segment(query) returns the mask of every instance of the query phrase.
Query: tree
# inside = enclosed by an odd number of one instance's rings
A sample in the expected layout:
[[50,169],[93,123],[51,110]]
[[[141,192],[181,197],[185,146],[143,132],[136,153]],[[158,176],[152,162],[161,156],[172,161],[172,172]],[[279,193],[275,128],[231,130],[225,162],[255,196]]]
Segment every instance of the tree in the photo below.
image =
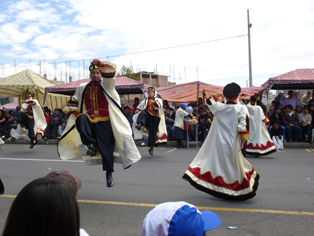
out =
[[135,80],[138,81],[140,80],[139,76],[134,75],[133,68],[132,66],[126,67],[127,66],[122,66],[122,67],[118,73],[117,76],[125,76],[127,77]]

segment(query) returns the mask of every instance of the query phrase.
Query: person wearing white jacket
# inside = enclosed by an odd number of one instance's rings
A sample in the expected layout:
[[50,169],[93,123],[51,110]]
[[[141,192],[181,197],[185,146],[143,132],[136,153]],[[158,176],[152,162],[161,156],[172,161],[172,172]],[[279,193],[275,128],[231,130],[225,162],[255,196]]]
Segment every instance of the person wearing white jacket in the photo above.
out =
[[175,114],[175,120],[174,124],[175,130],[175,137],[177,141],[177,148],[179,148],[183,147],[182,143],[182,139],[184,139],[184,117],[189,115],[189,113],[185,111],[187,107],[188,106],[184,103],[182,103],[180,107]]

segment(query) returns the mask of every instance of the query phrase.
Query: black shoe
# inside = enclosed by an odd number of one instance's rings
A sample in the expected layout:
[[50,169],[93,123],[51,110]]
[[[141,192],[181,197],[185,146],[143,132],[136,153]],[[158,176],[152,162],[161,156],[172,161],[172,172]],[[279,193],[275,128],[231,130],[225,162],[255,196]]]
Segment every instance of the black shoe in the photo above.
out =
[[125,170],[131,167],[133,165],[128,165],[128,166],[123,169]]
[[113,187],[114,185],[112,174],[112,173],[107,171],[106,174],[107,187]]
[[260,157],[260,154],[255,154],[255,157]]
[[140,124],[139,123],[136,127],[136,129],[141,130],[142,125]]
[[32,142],[29,148],[29,149],[33,149],[35,145],[34,145]]
[[177,148],[181,148],[180,140],[177,140]]
[[149,150],[148,150],[150,155],[153,156],[153,152],[154,148],[152,145],[152,148],[151,146]]
[[89,144],[91,145],[88,145],[88,150],[86,154],[87,155],[91,156],[95,156],[96,155],[95,148],[93,144]]
[[15,141],[16,139],[16,138],[12,136],[10,139],[11,141]]
[[13,128],[15,131],[17,128],[17,124],[19,123],[15,120],[14,119],[14,123],[10,125],[12,129]]

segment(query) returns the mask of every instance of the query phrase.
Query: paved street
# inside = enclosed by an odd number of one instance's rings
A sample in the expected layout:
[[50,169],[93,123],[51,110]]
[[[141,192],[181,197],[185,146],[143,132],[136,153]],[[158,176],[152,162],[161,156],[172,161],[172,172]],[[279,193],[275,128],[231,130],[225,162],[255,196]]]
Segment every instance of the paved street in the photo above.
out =
[[[313,169],[314,153],[311,149],[290,149],[267,156],[258,158],[252,157],[247,158],[261,176],[256,198],[243,202],[232,202],[215,198],[197,190],[181,178],[188,166],[199,150],[193,147],[189,149],[176,149],[172,147],[158,147],[155,151],[155,157],[150,157],[146,148],[138,147],[143,157],[140,161],[127,170],[123,170],[121,165],[115,165],[115,171],[113,177],[116,185],[112,188],[106,188],[105,172],[101,171],[101,166],[86,166],[84,162],[77,159],[69,162],[62,162],[58,157],[55,145],[39,145],[31,151],[26,144],[5,144],[0,151],[0,176],[5,185],[5,195],[0,198],[0,232],[1,232],[11,204],[21,188],[33,179],[45,176],[51,170],[67,170],[80,177],[82,181],[82,188],[78,193],[77,198],[79,202],[81,215],[81,226],[91,235],[123,235],[136,236],[141,235],[141,223],[147,213],[157,204],[168,201],[186,201],[195,205],[202,210],[208,209],[213,211],[219,215],[223,224],[217,229],[210,231],[209,235],[312,235],[314,215],[314,173]],[[235,226],[239,229],[229,230],[228,226]]]

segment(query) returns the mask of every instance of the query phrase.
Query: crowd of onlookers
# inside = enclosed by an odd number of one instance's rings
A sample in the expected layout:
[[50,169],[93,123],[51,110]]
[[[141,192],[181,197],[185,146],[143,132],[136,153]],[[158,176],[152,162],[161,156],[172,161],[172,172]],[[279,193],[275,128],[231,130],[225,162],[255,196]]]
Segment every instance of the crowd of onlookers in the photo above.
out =
[[[254,94],[258,98],[257,103],[263,110],[266,117],[271,121],[266,124],[269,130],[271,137],[278,133],[284,136],[284,140],[288,142],[296,142],[302,140],[312,143],[312,130],[314,126],[314,94],[308,92],[299,99],[299,94],[289,90],[287,98],[282,90],[270,104],[269,109],[259,100],[259,94]],[[198,120],[198,130],[197,134],[195,126],[191,125],[188,128],[189,139],[196,140],[196,134],[199,141],[204,141],[210,129],[214,116],[205,104],[201,96],[198,101],[187,104],[186,111],[194,117],[192,118]],[[47,124],[44,136],[44,140],[51,139],[60,138],[67,124],[69,114],[64,113],[61,109],[55,108],[53,112],[47,107],[43,107],[43,111]],[[182,104],[180,103],[170,106],[167,100],[163,100],[163,108],[165,117],[165,121],[168,135],[168,141],[175,140],[175,129],[174,124],[176,112]],[[7,111],[4,106],[0,111],[0,138],[10,138],[12,125],[14,122],[14,115],[21,109],[18,105],[15,110]],[[133,130],[133,117],[138,111],[136,109],[140,102],[139,98],[135,97],[133,106],[124,106],[124,112]],[[147,143],[143,138],[142,147]]]
[[[197,135],[196,131],[195,126],[192,125],[188,127],[189,133],[189,139],[196,140],[196,135],[198,136],[198,140],[204,141],[212,123],[214,116],[210,111],[207,106],[205,106],[201,97],[200,96],[198,103],[196,102],[189,103],[187,106],[186,111],[194,117],[192,118],[198,120],[199,129]],[[178,110],[181,105],[181,102],[172,107],[169,104],[167,100],[163,100],[163,107],[168,137],[168,141],[175,140],[175,129],[174,124],[176,111]],[[133,117],[138,111],[136,109],[139,103],[139,98],[135,97],[133,106],[125,106],[124,109],[125,114],[129,121],[132,128],[133,122]],[[144,138],[141,144],[143,147],[146,143],[146,140]],[[190,117],[186,119],[191,119]]]
[[[265,125],[268,129],[271,137],[279,135],[284,137],[284,141],[291,142],[305,141],[311,143],[312,143],[312,130],[314,126],[314,95],[309,92],[305,93],[300,99],[298,92],[297,94],[292,90],[288,92],[288,96],[285,96],[283,91],[280,91],[268,108],[264,105],[260,99],[260,94],[257,93],[253,96],[257,97],[257,105],[261,107],[265,115],[270,121]],[[189,139],[196,140],[196,135],[198,135],[198,140],[204,141],[210,129],[214,116],[205,104],[203,100],[200,96],[199,100],[188,104],[186,111],[192,115],[194,119],[198,120],[198,133],[196,133],[195,126],[191,125],[188,128]],[[163,107],[168,136],[168,141],[175,140],[175,128],[173,127],[175,119],[175,115],[181,104],[181,102],[171,107],[167,100],[163,100]],[[135,98],[133,106],[125,106],[124,109],[125,114],[129,121],[132,128],[133,122],[132,116],[137,113],[136,109],[139,103],[139,98]],[[142,143],[144,147],[146,140],[144,139]]]
[[[44,132],[44,136],[43,137],[45,140],[52,139],[60,138],[67,124],[68,119],[70,115],[65,113],[61,110],[63,109],[55,108],[53,112],[47,107],[46,106],[43,108],[43,112],[47,123],[47,126]],[[20,107],[18,105],[15,110],[13,110],[7,111],[5,107],[0,108],[0,138],[5,139],[3,138],[7,138],[7,139],[11,137],[13,133],[12,128],[13,123],[14,125],[14,117],[17,112],[20,111]]]
[[295,91],[290,90],[287,97],[285,96],[283,91],[280,91],[278,95],[271,104],[268,111],[265,112],[265,115],[269,118],[270,122],[268,125],[270,126],[270,135],[273,136],[273,132],[277,132],[272,127],[276,126],[280,129],[281,128],[286,141],[291,142],[305,141],[313,144],[312,137],[312,131],[314,123],[314,95],[309,92],[305,94],[300,98],[298,93],[293,92]]

